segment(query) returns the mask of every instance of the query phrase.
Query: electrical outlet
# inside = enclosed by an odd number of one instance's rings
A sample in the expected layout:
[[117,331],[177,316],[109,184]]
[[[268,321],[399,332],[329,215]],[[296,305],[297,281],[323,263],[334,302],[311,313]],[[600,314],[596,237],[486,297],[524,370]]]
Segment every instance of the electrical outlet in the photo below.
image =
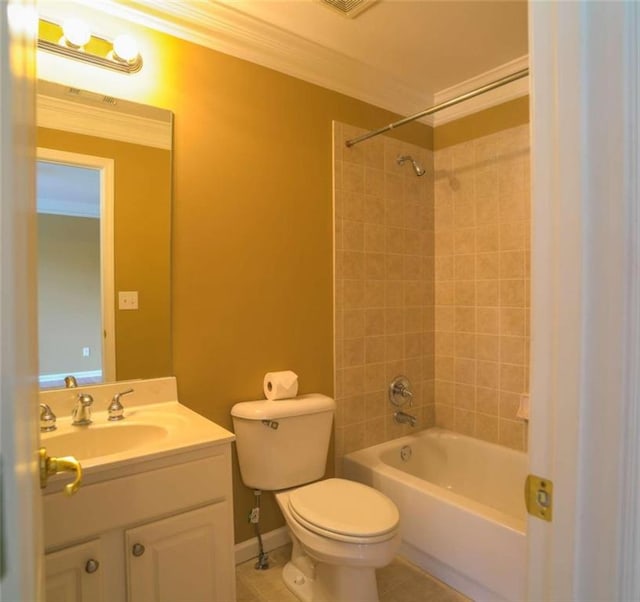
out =
[[120,310],[138,310],[138,291],[119,291],[118,296],[119,302],[119,306],[118,304]]
[[88,347],[83,347],[82,349],[82,353],[83,357],[90,357],[90,348]]

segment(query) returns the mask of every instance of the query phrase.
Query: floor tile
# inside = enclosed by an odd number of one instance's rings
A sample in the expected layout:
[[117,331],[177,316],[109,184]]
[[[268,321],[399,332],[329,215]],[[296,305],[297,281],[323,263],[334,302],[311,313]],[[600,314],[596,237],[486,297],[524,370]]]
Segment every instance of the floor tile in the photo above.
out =
[[[465,602],[469,600],[456,591],[401,558],[397,556],[390,565],[376,572],[380,602]],[[255,570],[255,558],[236,567],[237,584],[237,602],[297,602],[297,598],[287,589],[281,575],[282,569],[290,557],[291,546],[287,545],[269,552],[269,570]]]

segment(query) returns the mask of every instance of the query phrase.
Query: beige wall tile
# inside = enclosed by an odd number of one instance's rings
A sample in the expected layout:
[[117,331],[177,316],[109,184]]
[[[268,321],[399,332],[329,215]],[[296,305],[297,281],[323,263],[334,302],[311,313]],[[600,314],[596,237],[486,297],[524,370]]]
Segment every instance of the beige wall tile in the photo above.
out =
[[454,355],[457,357],[475,359],[477,354],[476,341],[476,335],[472,333],[456,332],[454,335]]
[[477,332],[480,334],[498,334],[499,330],[499,313],[498,308],[488,307],[477,307]]
[[476,329],[476,309],[473,307],[455,306],[455,332],[473,333]]
[[480,253],[483,252],[494,252],[500,250],[500,228],[502,227],[497,224],[485,224],[477,227],[475,239],[476,243],[476,252]]
[[[414,409],[423,426],[433,424],[521,450],[525,444],[525,428],[515,417],[519,395],[527,386],[530,252],[527,147],[527,126],[490,135],[430,154],[399,141],[382,137],[352,149],[344,149],[336,138],[335,243],[336,248],[335,329],[336,456],[407,433],[410,427],[394,424],[386,393],[390,378],[405,373],[415,385]],[[397,166],[395,159],[399,153],[416,155],[436,169],[436,179],[418,178]],[[348,138],[363,132],[358,128],[338,125],[335,131]],[[457,189],[453,191],[449,175],[455,170]]]
[[364,338],[365,344],[365,360],[366,364],[382,363],[385,359],[385,340],[384,336],[368,336]]
[[474,386],[461,384],[455,384],[454,397],[454,401],[455,407],[471,411],[476,410],[476,389]]
[[476,408],[479,413],[498,417],[500,410],[499,391],[496,389],[489,389],[478,387],[476,390]]
[[478,413],[476,417],[476,437],[483,440],[494,443],[499,443],[499,419],[495,416],[490,416],[480,413]]
[[500,280],[500,305],[504,307],[510,306],[513,307],[524,307],[526,303],[526,299],[525,280]]
[[385,309],[380,307],[381,308],[372,308],[364,310],[364,334],[367,336],[385,335]]
[[477,357],[479,360],[496,361],[500,360],[500,341],[498,336],[494,335],[486,335],[478,334],[476,340]]
[[496,278],[492,280],[478,280],[476,283],[476,302],[478,306],[490,307],[499,305],[499,282]]
[[457,383],[475,385],[476,383],[476,363],[474,360],[466,358],[454,358],[455,382]]
[[364,364],[364,338],[359,338],[357,339],[347,339],[343,341],[342,349],[343,355],[343,361],[342,365],[346,367],[358,366]]
[[456,408],[454,410],[454,430],[464,435],[474,436],[475,432],[475,412],[465,410]]
[[478,360],[476,368],[477,372],[476,377],[476,384],[480,387],[492,389],[497,389],[499,386],[499,364],[495,362],[484,361]]

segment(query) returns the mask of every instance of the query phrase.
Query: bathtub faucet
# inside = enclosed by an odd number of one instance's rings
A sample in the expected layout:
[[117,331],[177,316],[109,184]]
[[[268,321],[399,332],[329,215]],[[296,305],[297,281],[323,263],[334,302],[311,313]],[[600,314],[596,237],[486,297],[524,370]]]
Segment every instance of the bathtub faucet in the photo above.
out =
[[415,427],[417,420],[415,416],[406,413],[400,410],[399,410],[394,413],[394,419],[396,423],[401,424],[410,424],[410,426]]

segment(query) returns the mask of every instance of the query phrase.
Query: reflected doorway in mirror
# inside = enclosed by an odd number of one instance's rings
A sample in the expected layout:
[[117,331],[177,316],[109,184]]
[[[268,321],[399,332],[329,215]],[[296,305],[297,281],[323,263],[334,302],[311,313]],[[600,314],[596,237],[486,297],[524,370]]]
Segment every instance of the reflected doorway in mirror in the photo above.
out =
[[64,377],[72,373],[81,385],[113,380],[115,376],[115,333],[113,303],[114,276],[113,257],[113,185],[114,170],[113,159],[39,148],[37,158],[38,266],[39,381],[42,389],[64,386]]

